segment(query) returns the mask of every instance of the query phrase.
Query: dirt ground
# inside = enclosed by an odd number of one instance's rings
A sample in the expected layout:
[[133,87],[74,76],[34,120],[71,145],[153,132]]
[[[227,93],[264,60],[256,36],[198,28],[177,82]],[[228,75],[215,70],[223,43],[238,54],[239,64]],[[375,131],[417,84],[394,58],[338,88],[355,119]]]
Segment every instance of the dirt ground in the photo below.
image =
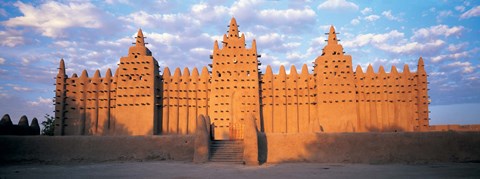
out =
[[42,164],[29,164],[0,166],[0,179],[23,178],[67,178],[71,179],[76,178],[175,178],[179,179],[196,178],[303,178],[480,178],[480,163],[456,163],[434,164],[415,164],[411,165],[405,164],[371,165],[365,164],[336,164],[302,163],[266,164],[255,167],[246,166],[238,164],[224,164],[218,163],[196,164],[181,162],[164,161],[146,162],[130,162],[116,162],[81,164],[46,165]]

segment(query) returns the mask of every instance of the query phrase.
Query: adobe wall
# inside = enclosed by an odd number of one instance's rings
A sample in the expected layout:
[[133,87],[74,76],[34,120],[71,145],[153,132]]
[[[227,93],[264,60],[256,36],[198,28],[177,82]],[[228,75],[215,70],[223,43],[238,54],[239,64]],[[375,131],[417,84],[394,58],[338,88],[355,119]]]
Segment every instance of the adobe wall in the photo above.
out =
[[91,78],[85,69],[79,77],[75,74],[70,77],[65,74],[65,63],[62,59],[56,79],[55,101],[56,135],[143,135],[176,134],[189,135],[194,133],[196,126],[195,119],[200,114],[210,116],[215,139],[243,139],[243,122],[246,116],[255,114],[260,131],[268,133],[298,133],[321,132],[331,133],[340,132],[396,132],[429,131],[429,103],[427,75],[425,71],[423,59],[419,58],[417,72],[411,72],[407,64],[399,73],[394,65],[388,73],[381,65],[376,73],[371,65],[363,72],[360,66],[352,71],[352,57],[346,54],[338,39],[334,27],[330,28],[326,45],[314,63],[313,72],[309,72],[308,66],[304,64],[299,72],[293,65],[287,73],[282,65],[277,75],[273,73],[271,67],[267,66],[265,75],[258,70],[260,63],[255,40],[252,41],[251,48],[247,48],[244,34],[239,34],[237,22],[232,18],[228,31],[221,42],[215,40],[212,55],[211,72],[207,67],[188,69],[170,69],[166,66],[160,74],[158,63],[150,51],[145,45],[143,33],[140,29],[137,34],[135,45],[130,47],[128,55],[120,59],[120,63],[114,75],[109,69],[102,78],[98,69]]
[[452,124],[448,125],[433,125],[429,126],[429,130],[432,131],[480,131],[480,125],[476,124],[477,125],[463,125]]
[[159,160],[192,161],[194,150],[194,137],[190,135],[165,135],[163,136],[67,136],[24,136],[20,137],[14,136],[0,136],[0,163],[36,162],[57,163],[97,162],[110,161],[134,161]]
[[[322,134],[318,133],[314,134],[266,134],[267,163],[292,162],[351,163],[368,163],[372,164],[381,163],[413,163],[436,162],[480,162],[480,132],[423,132],[421,133],[342,133]],[[265,137],[259,144],[259,148],[265,148]],[[259,152],[260,155],[265,154],[265,150]]]

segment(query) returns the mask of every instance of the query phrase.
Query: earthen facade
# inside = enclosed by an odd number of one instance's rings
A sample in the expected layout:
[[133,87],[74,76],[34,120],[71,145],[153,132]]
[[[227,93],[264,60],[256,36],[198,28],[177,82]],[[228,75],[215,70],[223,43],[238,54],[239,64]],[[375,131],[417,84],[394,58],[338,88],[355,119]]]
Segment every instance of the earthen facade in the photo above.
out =
[[201,114],[209,117],[214,139],[243,139],[244,120],[253,115],[260,130],[266,133],[351,132],[388,131],[429,131],[427,76],[422,58],[418,60],[417,72],[411,72],[406,64],[400,73],[394,65],[388,74],[381,66],[376,74],[371,64],[364,73],[359,65],[354,72],[351,55],[346,55],[338,41],[335,30],[332,25],[328,34],[328,42],[318,58],[314,62],[313,73],[309,72],[307,65],[303,65],[299,72],[293,65],[288,74],[282,65],[276,75],[268,65],[264,74],[259,69],[260,64],[255,39],[249,49],[246,45],[244,34],[239,34],[237,22],[233,18],[230,23],[228,33],[224,35],[222,43],[215,41],[213,47],[211,71],[207,68],[189,70],[176,68],[173,72],[167,67],[160,74],[158,63],[145,45],[142,30],[138,32],[135,45],[130,48],[127,57],[122,57],[114,76],[109,69],[103,78],[97,70],[92,78],[84,70],[79,78],[75,73],[70,78],[65,72],[65,65],[62,59],[56,81],[55,99],[56,135],[145,135],[168,134],[195,134],[196,118]]

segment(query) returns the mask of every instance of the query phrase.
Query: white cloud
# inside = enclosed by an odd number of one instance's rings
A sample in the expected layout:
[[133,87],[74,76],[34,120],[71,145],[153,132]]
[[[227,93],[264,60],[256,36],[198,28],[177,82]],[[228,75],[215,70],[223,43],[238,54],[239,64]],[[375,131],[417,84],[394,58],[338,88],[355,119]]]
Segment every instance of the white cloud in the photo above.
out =
[[35,101],[28,101],[28,104],[32,106],[51,106],[49,105],[53,104],[52,99],[40,97]]
[[6,31],[0,31],[0,39],[2,39],[0,43],[2,45],[0,46],[15,47],[19,45],[23,45],[25,42],[25,40],[20,31],[8,30]]
[[263,10],[259,11],[258,16],[258,18],[262,20],[263,21],[270,22],[274,22],[278,24],[286,23],[289,24],[302,24],[305,22],[311,22],[315,20],[316,14],[311,8],[307,7],[303,8],[305,9],[293,9],[281,10],[271,9]]
[[123,4],[130,4],[129,0],[106,0],[104,1],[108,4],[112,4],[111,5],[120,3]]
[[213,53],[211,52],[214,50],[204,48],[196,47],[198,48],[193,48],[189,50],[192,53],[202,56],[207,56]]
[[223,6],[212,6],[206,3],[203,2],[198,4],[194,4],[191,8],[191,12],[194,16],[196,18],[202,21],[203,22],[209,22],[220,19],[225,16],[224,15],[229,13],[229,9],[227,7]]
[[402,19],[393,15],[392,16],[391,10],[387,10],[389,11],[384,11],[383,10],[382,15],[386,18],[393,21],[401,21]]
[[15,84],[7,84],[5,85],[11,87],[11,89],[15,90],[13,91],[24,92],[30,91],[33,89],[26,87],[25,87]]
[[460,50],[461,49],[465,48],[469,43],[467,42],[462,42],[464,43],[456,44],[450,44],[447,49],[451,52],[455,52]]
[[442,25],[432,26],[428,28],[421,28],[414,32],[414,36],[411,38],[416,40],[420,39],[424,39],[429,40],[434,39],[439,36],[449,37],[450,36],[457,36],[461,35],[462,31],[464,30],[464,26],[457,26],[449,27],[446,25],[440,24]]
[[362,10],[361,11],[362,14],[364,15],[368,14],[372,12],[372,9],[368,7],[366,8],[365,8]]
[[355,3],[344,0],[327,0],[319,5],[317,8],[319,9],[328,10],[355,10],[355,11],[359,9],[358,5],[355,4]]
[[64,47],[62,48],[69,47],[75,47],[77,46],[77,42],[73,41],[69,41],[64,40],[60,41],[55,41],[53,44],[59,47]]
[[456,59],[465,58],[469,56],[469,52],[468,51],[464,51],[462,52],[454,53],[452,54],[440,55],[432,57],[431,60],[433,62],[439,62],[444,60],[445,59]]
[[92,3],[78,3],[72,2],[68,4],[64,4],[53,1],[49,1],[36,7],[32,5],[20,2],[14,3],[24,15],[22,16],[12,18],[2,23],[6,26],[10,27],[25,26],[34,28],[44,36],[56,38],[65,36],[64,31],[67,28],[75,27],[94,28],[102,28],[101,13]]
[[98,41],[97,44],[101,46],[119,47],[124,46],[133,42],[134,40],[133,36],[136,36],[136,32],[135,35],[130,36],[132,37],[126,37],[111,41],[103,40]]
[[457,6],[456,5],[455,10],[462,12],[466,9],[465,8],[464,6]]
[[348,40],[343,43],[344,47],[353,48],[357,47],[361,47],[370,44],[386,44],[389,40],[396,39],[402,39],[404,36],[404,34],[395,30],[394,30],[387,33],[381,34],[371,34],[373,33],[365,34],[361,34],[357,36],[353,39],[352,40]]
[[152,14],[145,11],[139,11],[130,14],[127,16],[121,17],[119,18],[123,20],[133,24],[137,27],[153,27],[167,30],[170,32],[174,32],[183,31],[189,27],[198,27],[202,24],[199,21],[188,15],[179,13],[177,14]]
[[435,52],[436,51],[445,44],[445,41],[439,40],[435,40],[435,41],[424,43],[413,42],[402,44],[392,44],[394,45],[387,44],[383,44],[376,47],[380,49],[388,52],[400,54],[409,54],[417,52],[420,52],[424,54],[429,53]]
[[460,17],[460,19],[468,19],[468,18],[480,16],[480,6],[476,6],[462,14]]
[[377,15],[370,15],[363,18],[366,20],[372,22],[377,20],[381,17]]
[[159,43],[161,44],[172,45],[172,44],[180,42],[183,39],[178,35],[167,33],[160,33],[162,34],[156,33],[146,33],[152,41],[153,42]]
[[6,12],[7,11],[2,8],[0,8],[0,15],[4,17],[7,17],[8,15],[8,13]]
[[304,59],[310,55],[308,54],[303,54],[296,52],[289,52],[291,53],[287,53],[286,59],[291,60],[300,60]]
[[353,19],[349,22],[351,23],[349,24],[356,25],[360,24],[360,21],[357,19]]
[[396,54],[415,54],[420,53],[423,55],[433,54],[437,52],[440,48],[445,46],[446,42],[442,40],[435,40],[427,42],[421,43],[413,41],[414,42],[410,42],[404,37],[404,33],[398,32],[397,30],[393,30],[383,34],[362,34],[358,35],[351,40],[347,40],[343,43],[344,47],[349,48],[356,48],[365,46],[370,45],[378,49],[389,53]]
[[3,65],[4,64],[6,60],[5,59],[0,57],[0,65]]
[[262,35],[256,37],[257,45],[263,49],[267,49],[272,51],[283,52],[284,52],[296,49],[297,47],[301,46],[301,43],[297,42],[292,42],[290,37],[283,34],[275,33],[270,33]]
[[475,67],[469,62],[463,62],[455,61],[455,62],[448,64],[448,66],[453,67],[458,67],[462,68],[462,72],[465,73],[472,73],[474,71]]
[[437,16],[436,19],[437,23],[440,23],[442,20],[442,18],[450,16],[453,16],[453,12],[449,10],[447,11],[440,11]]

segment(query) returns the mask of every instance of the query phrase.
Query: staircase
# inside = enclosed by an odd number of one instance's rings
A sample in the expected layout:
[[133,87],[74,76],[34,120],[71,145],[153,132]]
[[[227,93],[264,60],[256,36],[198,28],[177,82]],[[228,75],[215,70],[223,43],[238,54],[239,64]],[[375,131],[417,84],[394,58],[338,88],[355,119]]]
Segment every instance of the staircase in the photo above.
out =
[[210,162],[217,162],[232,163],[236,163],[243,164],[243,153],[244,149],[243,144],[243,140],[213,140],[210,147],[210,157],[209,155]]

